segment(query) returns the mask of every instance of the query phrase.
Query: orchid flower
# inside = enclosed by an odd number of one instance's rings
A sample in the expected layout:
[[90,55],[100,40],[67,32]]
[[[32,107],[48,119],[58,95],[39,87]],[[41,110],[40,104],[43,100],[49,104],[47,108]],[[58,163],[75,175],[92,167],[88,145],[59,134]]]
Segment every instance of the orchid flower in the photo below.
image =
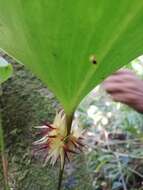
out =
[[60,111],[60,112],[56,114],[53,124],[48,124],[46,123],[45,125],[36,127],[36,128],[41,129],[40,135],[42,136],[41,139],[38,140],[33,143],[33,144],[39,148],[36,148],[40,151],[44,151],[46,152],[46,156],[44,164],[45,166],[50,159],[51,164],[53,165],[56,163],[59,158],[61,163],[61,168],[63,167],[65,158],[66,159],[69,160],[69,154],[72,153],[77,153],[82,150],[83,145],[84,146],[82,142],[83,136],[83,130],[82,130],[78,127],[72,127],[71,132],[68,136],[67,132],[67,128],[66,119],[65,115],[63,111]]

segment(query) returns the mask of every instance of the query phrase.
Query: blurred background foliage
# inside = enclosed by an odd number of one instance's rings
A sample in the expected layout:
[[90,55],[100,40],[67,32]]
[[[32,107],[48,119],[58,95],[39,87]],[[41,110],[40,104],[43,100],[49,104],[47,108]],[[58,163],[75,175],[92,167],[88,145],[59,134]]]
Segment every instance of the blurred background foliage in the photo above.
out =
[[[79,155],[75,155],[71,160],[71,162],[66,164],[63,184],[64,190],[143,190],[143,116],[125,105],[115,102],[113,102],[110,96],[106,94],[101,85],[93,90],[80,104],[75,114],[74,126],[78,121],[85,130],[85,151]],[[10,62],[11,62],[14,68],[14,73],[12,78],[10,79],[2,86],[3,92],[0,102],[2,109],[3,126],[5,135],[6,151],[9,164],[9,181],[11,190],[55,190],[56,188],[58,177],[58,166],[53,167],[49,166],[43,168],[42,163],[42,155],[40,158],[33,156],[32,143],[34,141],[36,132],[34,126],[39,125],[45,121],[52,122],[56,110],[62,108],[52,93],[34,76],[21,65],[3,53],[1,51],[0,55]],[[140,57],[127,66],[130,69],[137,73],[138,76],[143,79],[143,70],[142,57]],[[3,190],[3,179],[0,171],[0,190]]]

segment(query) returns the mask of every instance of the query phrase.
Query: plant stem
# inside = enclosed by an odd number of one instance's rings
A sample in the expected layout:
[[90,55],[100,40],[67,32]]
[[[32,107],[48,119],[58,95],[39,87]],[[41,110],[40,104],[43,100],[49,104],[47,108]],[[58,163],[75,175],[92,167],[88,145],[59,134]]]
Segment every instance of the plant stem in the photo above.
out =
[[[4,188],[5,190],[9,190],[8,183],[8,171],[7,167],[8,169],[8,164],[5,153],[4,138],[2,124],[1,109],[0,110],[0,149],[2,164],[3,172],[4,184]],[[2,94],[2,89],[0,84],[0,97]]]
[[[67,126],[66,124],[67,128],[67,140],[68,142],[68,137],[70,134],[72,125],[73,115],[73,114],[69,115],[66,115],[66,120]],[[62,183],[64,170],[65,164],[65,154],[64,157],[64,161],[63,166],[64,167],[60,168],[59,177],[58,186],[57,190],[61,190]]]
[[1,114],[0,116],[0,144],[1,158],[2,162],[3,172],[4,180],[5,190],[6,190],[10,189],[8,187],[8,178],[7,165],[7,161],[4,150],[4,143],[3,132],[1,118]]
[[71,115],[67,115],[66,117],[67,127],[67,135],[68,137],[71,131],[72,124],[73,118],[73,112]]
[[[60,166],[59,176],[58,185],[58,189],[56,190],[60,190],[61,188],[63,177],[64,170],[65,164],[65,159],[64,160],[64,161],[62,169],[61,168]],[[64,157],[65,158],[65,155]]]

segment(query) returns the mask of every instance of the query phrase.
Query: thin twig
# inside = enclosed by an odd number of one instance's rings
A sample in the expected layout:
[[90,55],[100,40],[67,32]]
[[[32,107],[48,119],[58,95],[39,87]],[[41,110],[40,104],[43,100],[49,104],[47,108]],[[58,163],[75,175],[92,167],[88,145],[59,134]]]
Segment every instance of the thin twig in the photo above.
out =
[[3,174],[4,180],[5,190],[6,190],[10,189],[8,187],[8,172],[7,165],[7,161],[4,150],[4,146],[3,131],[1,121],[1,113],[0,115],[0,145],[1,157],[3,170]]
[[116,158],[118,164],[118,168],[120,173],[123,186],[123,189],[126,190],[127,190],[127,187],[125,182],[123,173],[122,168],[121,161],[120,163],[119,155],[117,153],[113,152],[112,152],[109,142],[108,134],[105,129],[104,133],[105,131],[105,138],[107,145],[108,150],[113,153],[113,154]]
[[137,171],[129,167],[127,169],[131,171],[133,173],[134,173],[140,177],[143,178],[143,175]]
[[[8,162],[6,158],[5,151],[4,138],[2,124],[1,109],[0,110],[0,147],[1,157],[3,170],[4,184],[4,188],[5,190],[9,190],[8,181]],[[2,96],[2,88],[0,84],[0,96]]]

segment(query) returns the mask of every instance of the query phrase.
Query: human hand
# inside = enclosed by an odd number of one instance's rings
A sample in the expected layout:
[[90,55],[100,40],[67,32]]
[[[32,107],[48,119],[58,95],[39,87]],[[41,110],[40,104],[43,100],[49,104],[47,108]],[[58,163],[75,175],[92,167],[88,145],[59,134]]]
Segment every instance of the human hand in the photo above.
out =
[[105,80],[103,84],[104,84],[104,89],[110,94],[114,101],[120,102],[128,105],[133,108],[139,112],[143,112],[143,81],[138,78],[132,71],[128,70],[120,70]]

